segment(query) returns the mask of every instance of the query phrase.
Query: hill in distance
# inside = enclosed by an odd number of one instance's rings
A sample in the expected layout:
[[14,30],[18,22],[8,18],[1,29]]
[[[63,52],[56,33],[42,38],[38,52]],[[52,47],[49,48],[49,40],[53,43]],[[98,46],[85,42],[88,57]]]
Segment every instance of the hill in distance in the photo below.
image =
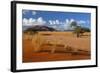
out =
[[28,27],[26,30],[23,31],[34,31],[32,32],[37,31],[55,31],[57,30],[51,27],[41,25],[37,25],[35,26]]

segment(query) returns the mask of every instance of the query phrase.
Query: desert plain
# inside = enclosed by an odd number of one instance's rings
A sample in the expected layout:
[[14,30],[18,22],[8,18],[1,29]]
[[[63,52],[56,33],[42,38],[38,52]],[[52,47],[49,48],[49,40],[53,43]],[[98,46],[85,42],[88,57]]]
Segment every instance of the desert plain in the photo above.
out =
[[82,60],[86,60],[91,59],[91,36],[90,32],[85,32],[82,36],[78,37],[70,31],[66,32],[60,32],[52,31],[54,32],[46,31],[39,31],[38,33],[34,34],[23,33],[22,42],[23,40],[23,47],[22,51],[23,51],[22,55],[23,53],[22,57],[23,59],[21,60],[25,63],[34,62],[41,62],[56,61],[67,61]]

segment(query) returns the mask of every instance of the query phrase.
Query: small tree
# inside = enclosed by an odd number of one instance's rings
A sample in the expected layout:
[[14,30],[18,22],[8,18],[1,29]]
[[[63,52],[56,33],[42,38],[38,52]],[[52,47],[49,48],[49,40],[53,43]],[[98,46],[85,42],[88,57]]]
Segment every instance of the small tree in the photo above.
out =
[[75,30],[74,28],[74,32],[78,38],[79,36],[80,38],[81,27],[80,26],[76,26]]
[[73,29],[77,27],[77,23],[78,22],[74,21],[73,22],[72,21],[70,25]]
[[77,25],[79,24],[75,21],[74,21],[69,25],[74,29],[74,33],[78,36],[76,37],[80,37],[80,35],[81,27]]

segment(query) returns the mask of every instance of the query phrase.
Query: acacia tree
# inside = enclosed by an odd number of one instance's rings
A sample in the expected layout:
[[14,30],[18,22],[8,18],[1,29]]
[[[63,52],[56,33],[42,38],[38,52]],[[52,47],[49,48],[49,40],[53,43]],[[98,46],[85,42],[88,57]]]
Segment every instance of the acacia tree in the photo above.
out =
[[80,26],[76,26],[75,30],[74,28],[74,33],[78,36],[76,37],[80,37],[81,32],[80,34],[81,31],[81,27]]
[[77,25],[79,24],[75,21],[73,21],[73,23],[72,21],[70,25],[74,30],[75,35],[76,33],[77,38],[81,36],[80,35],[81,27]]

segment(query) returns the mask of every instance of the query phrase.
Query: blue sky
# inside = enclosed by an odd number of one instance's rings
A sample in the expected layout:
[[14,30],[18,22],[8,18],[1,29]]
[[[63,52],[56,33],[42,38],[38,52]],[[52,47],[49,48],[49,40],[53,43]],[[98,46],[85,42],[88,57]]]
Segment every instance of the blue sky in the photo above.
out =
[[43,25],[55,28],[59,30],[67,30],[72,28],[69,27],[71,22],[76,21],[78,24],[79,25],[81,26],[90,28],[91,26],[91,14],[89,13],[85,13],[71,12],[63,12],[49,11],[44,11],[30,10],[22,10],[22,16],[23,22],[23,26],[30,26],[39,25]]

